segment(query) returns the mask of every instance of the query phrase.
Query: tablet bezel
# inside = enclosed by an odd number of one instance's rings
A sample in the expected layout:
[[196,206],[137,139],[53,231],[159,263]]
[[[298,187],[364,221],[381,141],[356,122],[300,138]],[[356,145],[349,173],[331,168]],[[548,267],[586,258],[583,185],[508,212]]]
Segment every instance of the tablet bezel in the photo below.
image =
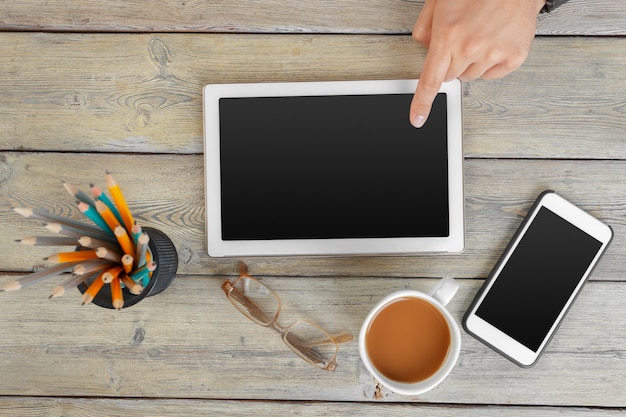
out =
[[413,94],[419,80],[399,80],[347,81],[214,84],[206,85],[203,92],[206,218],[207,252],[212,257],[263,256],[328,256],[351,255],[397,255],[421,253],[458,253],[464,250],[464,211],[461,82],[457,80],[444,83],[440,90],[447,98],[449,228],[451,233],[446,237],[365,238],[262,240],[238,241],[224,241],[221,237],[220,145],[219,102],[220,98],[350,95]]

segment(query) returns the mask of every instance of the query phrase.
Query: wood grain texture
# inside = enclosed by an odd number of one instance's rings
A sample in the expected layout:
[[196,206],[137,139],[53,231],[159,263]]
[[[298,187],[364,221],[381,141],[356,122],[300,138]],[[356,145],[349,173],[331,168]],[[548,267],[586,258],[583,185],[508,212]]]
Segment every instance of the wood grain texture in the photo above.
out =
[[[292,0],[233,1],[173,0],[154,1],[128,0],[121,3],[111,0],[98,1],[76,0],[52,3],[44,0],[11,1],[0,2],[0,30],[35,31],[120,32],[227,32],[250,33],[329,33],[410,34],[423,5],[423,0],[406,1],[398,0],[371,0],[367,1],[347,0],[324,2],[322,8],[315,2]],[[609,2],[598,0],[570,0],[567,4],[549,14],[539,16],[537,34],[599,35],[626,35],[626,0],[613,0]]]
[[[101,397],[219,399],[376,402],[413,402],[449,404],[503,404],[587,407],[623,407],[626,403],[623,385],[626,367],[623,339],[626,329],[626,312],[621,306],[626,293],[626,282],[591,282],[584,289],[542,358],[532,370],[519,368],[463,332],[460,360],[446,381],[434,390],[417,397],[400,396],[379,385],[366,371],[359,358],[356,340],[340,345],[337,370],[332,374],[314,369],[288,350],[275,332],[252,323],[228,303],[219,286],[225,277],[179,276],[166,291],[120,312],[93,306],[80,306],[78,291],[52,301],[46,299],[54,283],[39,285],[22,292],[1,294],[4,318],[0,323],[0,395]],[[263,280],[280,295],[284,302],[280,323],[287,324],[300,317],[307,317],[335,333],[347,330],[357,336],[363,319],[378,300],[391,291],[406,288],[428,291],[437,281],[430,279],[371,278],[358,280],[330,278],[264,276]],[[461,290],[447,307],[458,322],[482,282],[474,280],[460,280]]]
[[343,0],[323,2],[292,0],[231,0],[94,1],[0,0],[0,209],[0,285],[37,268],[55,249],[21,246],[13,240],[47,233],[38,222],[20,217],[10,209],[16,206],[44,208],[58,214],[82,218],[60,181],[72,182],[86,190],[90,181],[103,187],[105,169],[114,172],[138,221],[162,230],[174,241],[180,261],[177,278],[166,291],[120,312],[81,304],[78,290],[48,301],[58,277],[19,292],[0,293],[0,416],[277,416],[488,416],[604,417],[623,416],[626,409],[625,366],[626,232],[626,0],[572,0],[551,14],[538,16],[537,35],[528,60],[518,71],[500,80],[463,84],[465,176],[466,252],[454,255],[392,257],[248,258],[249,271],[277,291],[284,301],[281,324],[306,316],[332,332],[349,331],[357,336],[363,318],[381,297],[403,287],[427,291],[439,276],[458,277],[461,289],[448,307],[458,322],[535,198],[543,189],[553,189],[614,227],[615,239],[538,364],[533,369],[520,369],[463,332],[461,359],[440,387],[419,397],[398,396],[376,382],[361,365],[355,340],[341,346],[335,374],[315,370],[291,353],[273,331],[254,325],[229,304],[219,286],[225,277],[234,275],[237,259],[212,259],[206,255],[202,107],[202,87],[209,83],[417,78],[427,52],[409,37],[424,0]]
[[212,416],[233,417],[246,417],[295,415],[305,417],[359,417],[364,415],[374,417],[400,417],[421,414],[433,417],[447,417],[453,415],[461,415],[465,417],[522,417],[530,415],[546,417],[606,417],[623,416],[623,411],[618,409],[567,407],[474,406],[466,406],[458,405],[450,407],[406,404],[397,404],[385,402],[369,403],[265,401],[242,402],[225,400],[175,399],[90,399],[72,398],[0,397],[0,412],[13,417],[66,416],[97,417],[105,415],[124,417],[148,416],[155,417],[178,417],[182,415],[190,417],[208,417]]
[[[545,189],[553,189],[612,226],[615,231],[614,241],[593,274],[593,280],[624,280],[626,276],[623,255],[626,251],[626,194],[623,179],[626,175],[626,161],[576,161],[468,159],[465,163],[466,248],[463,254],[436,256],[306,258],[290,257],[249,259],[258,274],[357,277],[368,276],[433,277],[447,275],[469,278],[485,277],[493,266],[536,196]],[[203,158],[197,155],[150,155],[27,153],[1,153],[0,158],[0,242],[0,271],[27,271],[49,254],[45,248],[24,247],[13,240],[48,232],[36,221],[22,218],[10,209],[16,206],[22,206],[47,209],[60,215],[82,216],[74,207],[74,199],[62,188],[61,181],[72,182],[88,191],[88,183],[104,184],[104,170],[112,171],[122,187],[135,217],[141,223],[161,229],[175,242],[180,259],[179,272],[183,274],[214,274],[233,273],[236,260],[209,258],[206,252]]]
[[[5,59],[0,77],[0,150],[160,153],[199,153],[203,152],[202,87],[210,83],[285,81],[307,81],[412,78],[417,77],[426,52],[407,36],[270,35],[110,34],[0,33],[0,53]],[[464,85],[464,120],[465,152],[467,157],[626,159],[626,71],[626,38],[542,38],[535,41],[530,57],[522,68],[502,80],[470,82]]]

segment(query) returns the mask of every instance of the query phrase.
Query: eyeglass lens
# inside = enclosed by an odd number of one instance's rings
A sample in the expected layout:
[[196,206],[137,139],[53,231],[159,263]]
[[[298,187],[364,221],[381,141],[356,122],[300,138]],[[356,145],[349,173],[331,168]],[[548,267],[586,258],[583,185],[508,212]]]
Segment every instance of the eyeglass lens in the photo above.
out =
[[277,294],[267,287],[263,283],[247,274],[247,266],[243,265],[240,269],[241,276],[233,282],[225,281],[223,288],[232,304],[249,318],[259,324],[273,328],[280,333],[285,344],[303,359],[311,364],[324,370],[333,371],[336,366],[336,357],[338,350],[338,344],[353,339],[351,334],[340,334],[336,340],[316,324],[304,319],[298,320],[287,328],[283,328],[276,322],[281,309],[281,301]]

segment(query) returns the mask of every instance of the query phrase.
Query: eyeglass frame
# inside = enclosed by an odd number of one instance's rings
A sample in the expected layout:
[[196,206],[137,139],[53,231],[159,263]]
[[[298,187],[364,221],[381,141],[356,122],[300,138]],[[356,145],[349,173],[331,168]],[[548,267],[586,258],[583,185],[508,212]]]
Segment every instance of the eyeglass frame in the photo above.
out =
[[[319,369],[331,372],[335,370],[337,366],[336,359],[339,348],[339,343],[348,342],[354,338],[352,334],[346,332],[332,336],[319,325],[307,319],[299,319],[288,326],[284,327],[277,322],[282,308],[282,300],[275,291],[265,285],[264,283],[248,274],[248,266],[243,262],[238,262],[239,277],[232,280],[227,278],[223,283],[221,287],[230,303],[245,316],[252,321],[262,326],[271,328],[278,332],[283,342],[295,353],[301,358],[311,365]],[[320,340],[316,343],[309,343],[308,346],[313,346],[319,344],[332,343],[335,347],[335,351],[333,357],[322,366],[293,345],[293,341],[288,341],[289,330],[301,323],[306,323],[320,331],[326,338],[325,340]],[[239,292],[235,286],[237,282],[245,278],[249,279],[266,289],[277,301],[276,311],[273,318],[263,322],[260,318],[254,316],[250,310],[251,307],[257,310],[260,315],[267,316],[258,305],[248,298],[245,294],[241,293],[241,300],[234,301],[235,299],[231,294],[235,291]],[[248,310],[247,312],[241,309],[237,303],[245,306]]]

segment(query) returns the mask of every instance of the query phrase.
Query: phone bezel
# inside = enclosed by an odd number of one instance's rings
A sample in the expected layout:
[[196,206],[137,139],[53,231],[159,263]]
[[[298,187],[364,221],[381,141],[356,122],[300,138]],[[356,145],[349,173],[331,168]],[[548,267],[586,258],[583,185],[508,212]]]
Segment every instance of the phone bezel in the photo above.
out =
[[[579,293],[591,272],[606,249],[612,238],[612,229],[608,226],[551,190],[546,190],[539,196],[518,230],[487,279],[464,316],[463,327],[468,333],[520,366],[527,367],[534,365],[539,358]],[[599,240],[602,244],[561,311],[543,340],[537,351],[533,351],[475,314],[478,308],[499,276],[502,270],[535,218],[541,207],[545,207],[579,229]]]

